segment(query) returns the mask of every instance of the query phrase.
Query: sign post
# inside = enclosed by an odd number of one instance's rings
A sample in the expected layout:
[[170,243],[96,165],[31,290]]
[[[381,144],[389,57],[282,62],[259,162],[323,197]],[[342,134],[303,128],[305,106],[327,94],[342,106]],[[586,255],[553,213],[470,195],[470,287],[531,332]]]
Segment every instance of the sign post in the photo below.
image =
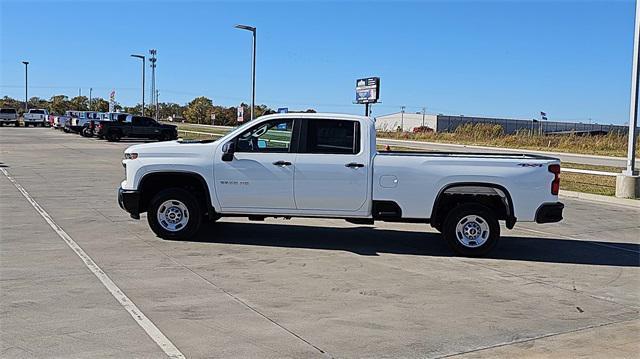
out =
[[365,116],[369,116],[369,105],[373,103],[377,103],[379,99],[380,87],[380,77],[370,77],[356,80],[356,104],[365,104]]

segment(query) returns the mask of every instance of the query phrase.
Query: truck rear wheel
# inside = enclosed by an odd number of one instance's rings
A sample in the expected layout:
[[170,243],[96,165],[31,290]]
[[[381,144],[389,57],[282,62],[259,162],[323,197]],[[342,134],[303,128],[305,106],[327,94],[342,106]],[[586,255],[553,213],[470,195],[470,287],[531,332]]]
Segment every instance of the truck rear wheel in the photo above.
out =
[[201,224],[202,218],[202,212],[199,204],[196,198],[187,191],[180,188],[172,188],[161,191],[153,197],[148,208],[147,217],[149,225],[155,234],[163,239],[176,240],[185,240],[194,236],[197,232]]
[[457,253],[464,256],[475,257],[486,255],[498,242],[500,234],[500,227],[496,215],[487,207],[479,204],[471,203],[458,205],[448,213],[443,224],[442,233],[449,246]]

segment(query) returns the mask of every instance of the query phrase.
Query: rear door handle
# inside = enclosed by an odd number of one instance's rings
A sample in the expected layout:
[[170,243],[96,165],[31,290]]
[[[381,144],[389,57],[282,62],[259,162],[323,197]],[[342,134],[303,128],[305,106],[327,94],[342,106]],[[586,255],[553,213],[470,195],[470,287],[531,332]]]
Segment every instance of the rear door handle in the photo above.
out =
[[280,166],[289,166],[293,163],[286,161],[281,160],[279,161],[273,162],[273,165]]
[[346,164],[345,163],[345,167],[354,168],[359,168],[364,167],[364,164],[357,163],[353,162],[350,163]]

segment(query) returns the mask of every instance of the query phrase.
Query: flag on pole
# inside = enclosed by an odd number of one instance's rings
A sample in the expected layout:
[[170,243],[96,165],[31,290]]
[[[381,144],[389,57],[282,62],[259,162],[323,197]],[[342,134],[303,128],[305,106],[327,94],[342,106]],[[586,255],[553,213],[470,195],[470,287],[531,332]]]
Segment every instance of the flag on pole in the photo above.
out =
[[540,115],[544,117],[548,115],[546,113],[541,111],[540,114]]

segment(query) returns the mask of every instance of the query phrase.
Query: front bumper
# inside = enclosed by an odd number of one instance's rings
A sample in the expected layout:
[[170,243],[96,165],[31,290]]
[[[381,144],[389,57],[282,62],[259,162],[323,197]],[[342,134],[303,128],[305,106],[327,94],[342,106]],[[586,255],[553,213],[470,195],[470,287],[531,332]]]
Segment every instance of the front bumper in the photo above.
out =
[[537,209],[535,221],[540,224],[545,223],[552,223],[561,221],[563,218],[562,214],[564,208],[564,204],[560,202],[556,202],[554,203],[544,203]]
[[130,214],[131,218],[140,219],[139,205],[140,201],[140,192],[135,190],[127,190],[120,188],[118,190],[118,203],[121,208]]

